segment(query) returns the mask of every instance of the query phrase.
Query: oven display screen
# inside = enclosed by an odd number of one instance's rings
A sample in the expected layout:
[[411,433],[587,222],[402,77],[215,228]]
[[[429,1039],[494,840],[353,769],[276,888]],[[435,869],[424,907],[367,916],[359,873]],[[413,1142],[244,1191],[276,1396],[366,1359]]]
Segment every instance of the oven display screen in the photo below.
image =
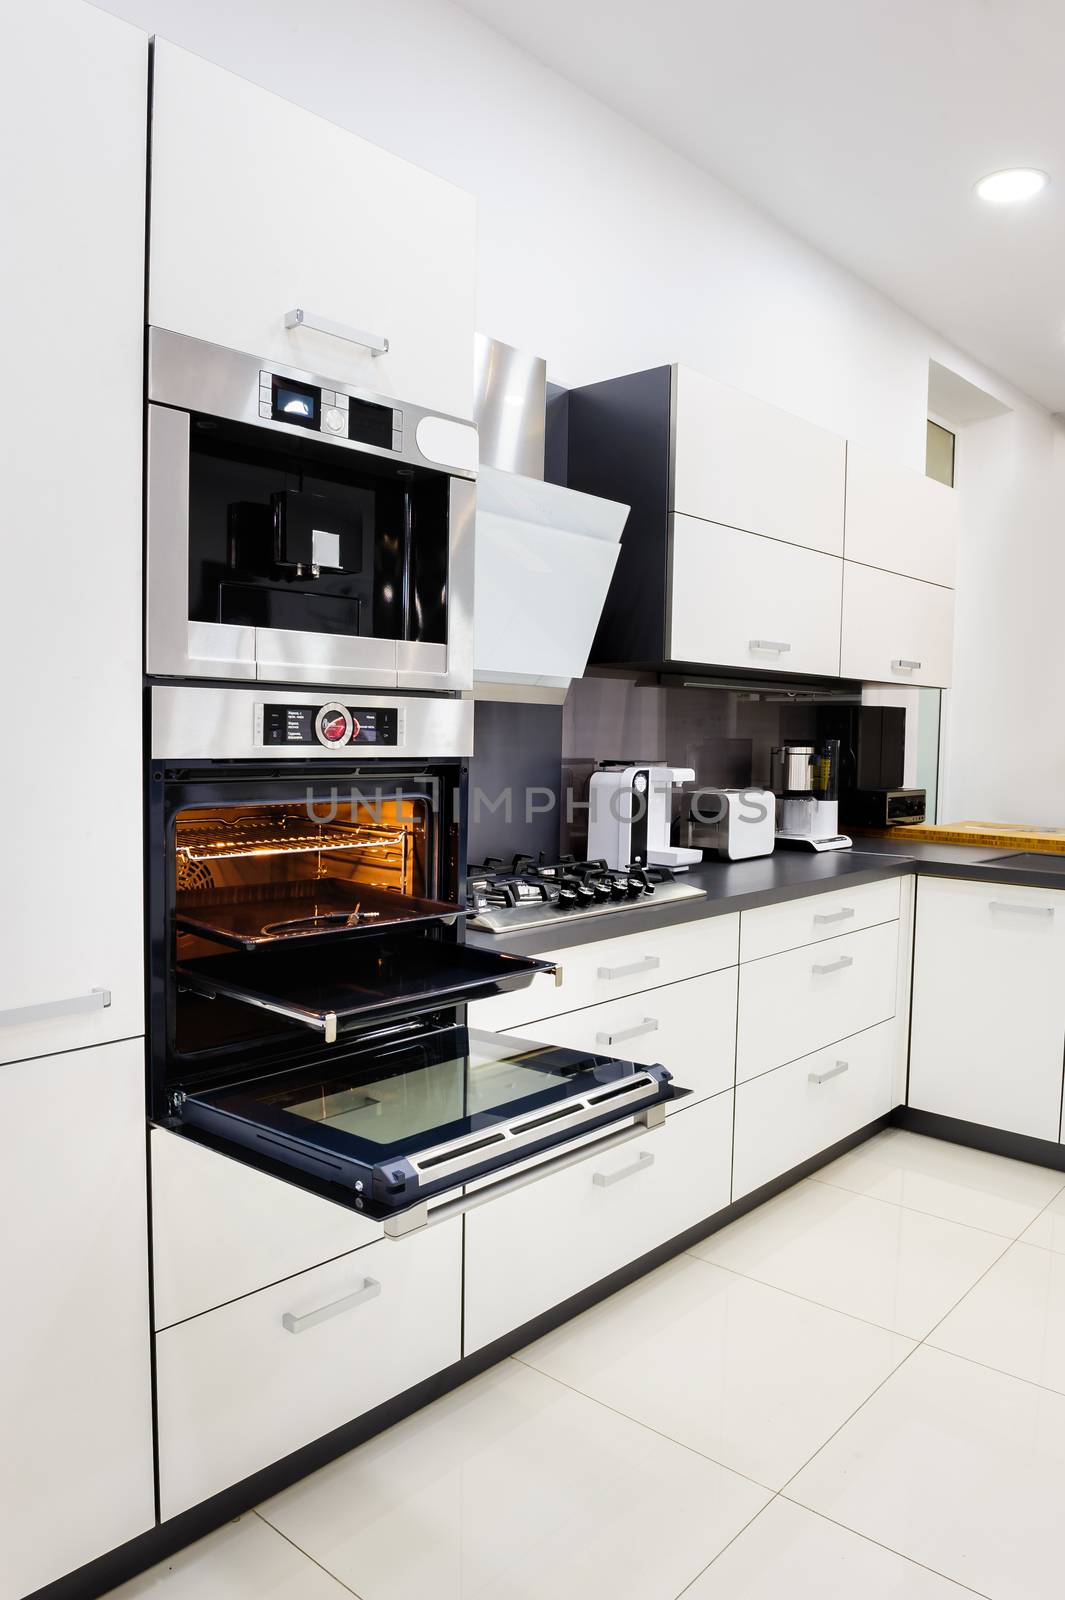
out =
[[398,711],[395,707],[374,708],[347,706],[350,728],[339,716],[325,725],[323,740],[315,729],[321,707],[310,705],[289,705],[273,703],[263,706],[263,743],[268,746],[297,745],[395,746],[398,740]]
[[272,415],[274,420],[304,426],[316,430],[320,428],[321,394],[320,389],[291,380],[284,380],[274,377],[272,384]]

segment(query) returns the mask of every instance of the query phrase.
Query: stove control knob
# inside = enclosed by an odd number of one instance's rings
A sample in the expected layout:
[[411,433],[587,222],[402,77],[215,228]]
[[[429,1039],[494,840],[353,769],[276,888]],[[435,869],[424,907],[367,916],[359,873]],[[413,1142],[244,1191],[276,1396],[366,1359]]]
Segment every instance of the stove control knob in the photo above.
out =
[[354,727],[354,720],[346,707],[338,703],[330,703],[321,707],[315,717],[314,725],[317,738],[322,745],[329,747],[341,746],[348,743],[353,735]]

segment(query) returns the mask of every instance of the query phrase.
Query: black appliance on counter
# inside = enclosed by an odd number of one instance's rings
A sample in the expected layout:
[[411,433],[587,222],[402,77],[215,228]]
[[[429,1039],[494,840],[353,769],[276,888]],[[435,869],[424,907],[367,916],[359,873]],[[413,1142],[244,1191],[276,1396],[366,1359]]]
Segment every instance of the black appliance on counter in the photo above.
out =
[[883,827],[924,822],[927,798],[925,789],[904,787],[906,708],[894,706],[826,705],[817,708],[818,736],[840,740],[839,791],[840,822],[848,826]]
[[526,986],[556,966],[466,944],[464,818],[473,703],[457,699],[346,694],[333,701],[322,691],[158,685],[151,688],[148,793],[151,1112],[156,1119],[407,1230],[428,1220],[427,1200],[587,1132],[636,1119],[646,1125],[660,1121],[673,1090],[666,1070],[482,1032],[466,1027],[466,1002]]

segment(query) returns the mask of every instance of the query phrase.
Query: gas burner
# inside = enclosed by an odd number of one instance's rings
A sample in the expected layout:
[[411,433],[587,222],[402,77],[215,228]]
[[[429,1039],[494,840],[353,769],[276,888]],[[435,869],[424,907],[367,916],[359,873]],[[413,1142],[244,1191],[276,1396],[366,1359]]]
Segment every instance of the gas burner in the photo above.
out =
[[678,881],[670,868],[633,863],[624,868],[612,868],[603,858],[579,861],[570,855],[551,862],[540,856],[516,855],[508,867],[501,858],[488,858],[483,864],[469,869],[468,888],[469,924],[498,933],[548,924],[562,916],[570,918],[632,909],[645,902],[648,896],[656,896],[656,904],[682,898],[703,897],[705,891]]

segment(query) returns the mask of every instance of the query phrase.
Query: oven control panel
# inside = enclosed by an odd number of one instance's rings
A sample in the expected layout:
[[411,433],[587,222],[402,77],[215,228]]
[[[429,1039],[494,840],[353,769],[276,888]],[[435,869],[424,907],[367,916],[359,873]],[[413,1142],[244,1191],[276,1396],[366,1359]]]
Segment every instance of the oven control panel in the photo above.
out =
[[328,437],[347,439],[378,448],[401,452],[403,448],[403,412],[399,409],[358,399],[343,392],[276,375],[260,368],[259,380],[259,414],[262,419],[300,426]]
[[303,704],[266,703],[257,707],[257,743],[266,746],[317,746],[332,750],[352,746],[396,747],[399,742],[399,709],[395,707],[368,707],[350,706],[338,701],[330,701],[319,706]]

